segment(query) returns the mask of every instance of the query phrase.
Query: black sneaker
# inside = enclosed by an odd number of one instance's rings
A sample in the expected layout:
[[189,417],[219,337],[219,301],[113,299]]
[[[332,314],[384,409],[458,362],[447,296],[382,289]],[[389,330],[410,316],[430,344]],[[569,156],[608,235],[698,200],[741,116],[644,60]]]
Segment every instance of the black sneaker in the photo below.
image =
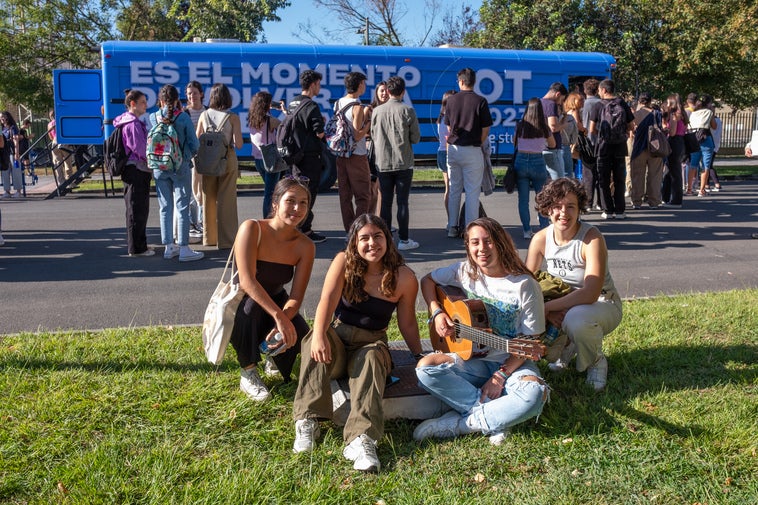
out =
[[312,231],[306,233],[306,236],[311,239],[314,243],[320,243],[326,241],[327,237],[324,236]]

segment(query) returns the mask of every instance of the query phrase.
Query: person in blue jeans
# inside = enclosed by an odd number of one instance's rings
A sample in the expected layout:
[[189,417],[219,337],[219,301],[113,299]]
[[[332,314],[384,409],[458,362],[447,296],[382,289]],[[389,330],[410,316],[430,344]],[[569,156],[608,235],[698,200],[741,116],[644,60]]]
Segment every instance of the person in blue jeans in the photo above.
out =
[[[530,239],[533,235],[531,230],[529,205],[530,199],[530,188],[534,190],[535,194],[541,190],[548,177],[548,173],[545,166],[543,152],[547,149],[551,149],[555,147],[554,137],[551,133],[544,115],[541,100],[537,98],[531,98],[528,102],[523,118],[517,124],[514,143],[516,151],[514,166],[517,178],[518,206],[519,215],[522,225],[524,239]],[[546,227],[550,223],[546,217],[538,214],[541,229]]]
[[535,363],[505,350],[507,341],[516,336],[537,336],[545,331],[544,304],[540,286],[519,256],[512,240],[497,221],[487,217],[474,220],[467,226],[464,237],[467,259],[433,271],[421,279],[421,291],[431,314],[429,321],[438,336],[453,337],[458,329],[438,298],[436,285],[451,286],[463,290],[465,298],[483,301],[492,337],[502,337],[502,342],[476,349],[476,353],[466,361],[455,353],[436,353],[421,357],[415,369],[420,386],[453,409],[440,417],[424,421],[415,428],[413,436],[418,442],[430,437],[449,438],[466,434],[479,433],[488,436],[491,444],[500,445],[511,427],[539,415],[548,399],[549,391]]
[[248,124],[253,155],[257,172],[261,175],[264,183],[263,212],[263,218],[268,218],[271,211],[273,191],[282,174],[278,172],[274,173],[267,172],[264,167],[260,146],[276,142],[276,133],[281,121],[271,116],[270,111],[272,107],[272,95],[264,90],[255,94],[251,101],[248,113]]
[[[204,253],[192,250],[189,246],[191,181],[191,159],[198,150],[199,144],[190,115],[182,110],[177,89],[171,85],[164,85],[159,92],[160,109],[149,116],[151,126],[157,125],[159,121],[173,123],[182,151],[182,162],[179,169],[153,170],[160,211],[161,239],[164,246],[164,259],[171,259],[178,256],[180,262],[195,261],[204,258]],[[178,213],[177,226],[177,236],[174,237],[174,210]]]
[[697,97],[693,111],[689,117],[689,125],[690,129],[694,130],[704,137],[700,144],[700,151],[695,152],[690,155],[690,162],[691,170],[696,171],[702,162],[703,169],[701,173],[700,188],[697,196],[702,197],[706,196],[705,188],[708,182],[709,170],[714,153],[715,146],[711,130],[716,128],[717,125],[714,117],[713,98],[708,94]]

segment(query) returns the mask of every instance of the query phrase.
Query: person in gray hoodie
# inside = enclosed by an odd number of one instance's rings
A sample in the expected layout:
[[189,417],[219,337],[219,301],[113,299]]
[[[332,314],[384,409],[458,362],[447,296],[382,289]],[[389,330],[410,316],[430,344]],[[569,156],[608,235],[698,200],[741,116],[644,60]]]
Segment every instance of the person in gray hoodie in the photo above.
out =
[[128,159],[121,175],[124,186],[124,196],[126,211],[127,244],[129,256],[134,257],[154,256],[155,251],[147,245],[146,229],[149,212],[149,192],[152,173],[147,166],[146,152],[147,130],[146,126],[139,118],[146,113],[147,103],[145,94],[137,90],[127,90],[125,100],[126,112],[113,119],[113,126],[117,128],[122,126],[122,138]]

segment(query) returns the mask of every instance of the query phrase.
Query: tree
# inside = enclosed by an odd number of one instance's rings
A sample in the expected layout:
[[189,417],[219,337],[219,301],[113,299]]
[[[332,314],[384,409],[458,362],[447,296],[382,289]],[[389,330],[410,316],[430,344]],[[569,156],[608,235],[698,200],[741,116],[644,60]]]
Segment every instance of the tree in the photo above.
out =
[[470,34],[479,30],[482,28],[477,11],[468,5],[460,5],[460,13],[456,14],[453,8],[448,8],[443,16],[442,28],[435,33],[431,40],[430,45],[435,47],[443,45],[458,46],[462,46],[466,45],[466,39]]
[[3,62],[4,77],[0,81],[0,97],[5,101],[22,104],[35,110],[45,110],[52,105],[52,69],[63,67],[74,68],[92,68],[97,66],[99,61],[99,42],[113,38],[111,25],[112,15],[112,4],[107,1],[96,2],[88,0],[6,0],[0,3],[0,57]]
[[310,22],[298,25],[300,35],[296,34],[302,40],[309,42],[315,41],[320,43],[324,40],[345,40],[344,33],[355,34],[364,33],[367,23],[369,32],[369,44],[374,45],[391,45],[395,46],[410,45],[424,45],[432,30],[434,21],[440,6],[440,0],[425,0],[425,15],[422,24],[415,24],[423,30],[418,40],[413,41],[406,36],[402,35],[399,25],[408,12],[405,3],[394,0],[314,0],[314,4],[318,7],[323,7],[336,15],[337,22],[335,27],[324,29],[324,38],[317,34],[313,26]]
[[758,6],[754,0],[725,0],[718,2],[707,0],[672,0],[665,3],[654,0],[623,2],[615,0],[571,0],[564,2],[545,0],[484,0],[479,13],[483,27],[466,39],[470,44],[477,47],[579,51],[598,51],[610,53],[617,59],[617,70],[614,75],[618,88],[631,95],[643,90],[662,96],[674,91],[685,93],[693,90],[708,93],[735,107],[752,106],[758,102],[757,70],[758,34],[755,29],[758,18]]
[[279,21],[276,10],[290,5],[288,0],[122,0],[122,7],[117,17],[117,27],[126,40],[166,40],[170,41],[191,40],[195,37],[236,39],[245,42],[265,41],[265,37],[261,36],[263,21]]
[[256,41],[262,33],[262,22],[269,20],[279,20],[275,11],[290,4],[287,0],[9,0],[0,0],[0,59],[3,63],[4,76],[0,81],[0,101],[21,104],[38,111],[44,111],[52,105],[52,70],[58,68],[98,68],[100,60],[100,45],[103,41],[124,38],[132,40],[190,40],[196,36],[203,38],[233,38],[244,41]]

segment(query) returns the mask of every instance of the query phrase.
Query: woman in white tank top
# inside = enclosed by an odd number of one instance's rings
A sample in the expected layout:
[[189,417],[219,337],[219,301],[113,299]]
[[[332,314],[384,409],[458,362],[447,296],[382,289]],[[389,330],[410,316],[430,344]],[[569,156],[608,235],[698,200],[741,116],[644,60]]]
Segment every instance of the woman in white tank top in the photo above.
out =
[[551,225],[537,233],[531,241],[526,262],[529,269],[534,273],[543,268],[550,274],[563,280],[572,287],[572,291],[564,296],[545,303],[545,311],[547,323],[560,328],[569,339],[557,362],[548,364],[551,371],[560,372],[566,369],[570,361],[576,356],[576,369],[580,372],[587,371],[587,382],[596,390],[605,389],[608,364],[602,352],[602,339],[620,324],[622,316],[621,301],[615,289],[608,267],[608,253],[605,241],[598,229],[579,220],[580,210],[586,207],[588,198],[581,183],[574,179],[562,178],[547,184],[536,197],[537,210],[550,219]]

